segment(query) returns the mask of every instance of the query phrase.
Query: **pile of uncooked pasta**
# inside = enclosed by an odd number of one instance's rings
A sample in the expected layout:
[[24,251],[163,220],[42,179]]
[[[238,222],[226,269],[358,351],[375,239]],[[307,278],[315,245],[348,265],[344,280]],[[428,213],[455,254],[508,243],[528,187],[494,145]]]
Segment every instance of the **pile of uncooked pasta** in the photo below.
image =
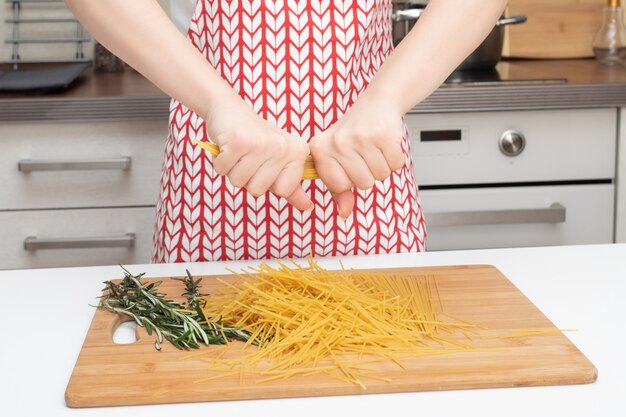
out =
[[436,278],[429,276],[394,276],[358,271],[327,271],[310,259],[308,265],[278,263],[278,268],[265,264],[238,274],[239,278],[235,283],[221,280],[223,287],[215,293],[205,297],[202,310],[207,321],[223,323],[245,330],[252,335],[247,343],[232,342],[224,346],[217,346],[186,356],[207,361],[211,375],[197,382],[239,375],[241,382],[251,374],[257,383],[299,376],[322,374],[359,385],[364,388],[366,379],[389,381],[381,373],[377,364],[391,362],[402,368],[402,359],[406,357],[447,354],[476,349],[470,344],[478,326],[445,313]]

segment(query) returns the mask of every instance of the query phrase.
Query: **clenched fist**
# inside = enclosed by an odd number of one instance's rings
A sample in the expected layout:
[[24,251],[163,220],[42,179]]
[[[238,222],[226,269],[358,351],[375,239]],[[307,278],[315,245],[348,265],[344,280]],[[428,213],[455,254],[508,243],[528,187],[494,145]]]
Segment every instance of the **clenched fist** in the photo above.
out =
[[345,115],[329,128],[311,139],[309,146],[319,176],[331,192],[337,202],[340,216],[346,218],[352,213],[354,202],[352,188],[367,189],[371,188],[377,180],[382,181],[389,177],[391,173],[403,167],[406,159],[402,147],[404,128],[402,120],[402,111],[391,104],[388,100],[364,97],[356,102]]
[[227,176],[234,186],[244,188],[251,194],[257,197],[268,191],[287,199],[289,203],[300,210],[312,210],[313,204],[301,186],[304,164],[309,152],[306,142],[283,131],[260,117],[244,102],[237,98],[228,102],[221,102],[219,108],[211,109],[205,117],[207,136],[220,147],[220,154],[214,158],[213,163],[216,170],[219,174]]

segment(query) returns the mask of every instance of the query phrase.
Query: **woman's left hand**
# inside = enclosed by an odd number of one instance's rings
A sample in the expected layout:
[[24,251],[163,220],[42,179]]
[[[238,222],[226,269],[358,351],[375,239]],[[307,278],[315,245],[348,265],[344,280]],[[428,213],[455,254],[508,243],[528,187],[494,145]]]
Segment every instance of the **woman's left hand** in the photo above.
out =
[[389,177],[391,173],[403,167],[405,163],[405,157],[402,147],[404,128],[402,120],[403,114],[399,107],[395,106],[392,100],[370,96],[364,93],[342,118],[326,130],[312,138],[309,145],[318,175],[331,192],[338,205],[339,215],[345,219],[352,213],[354,204],[353,188],[368,189],[372,187],[376,180],[381,181]]

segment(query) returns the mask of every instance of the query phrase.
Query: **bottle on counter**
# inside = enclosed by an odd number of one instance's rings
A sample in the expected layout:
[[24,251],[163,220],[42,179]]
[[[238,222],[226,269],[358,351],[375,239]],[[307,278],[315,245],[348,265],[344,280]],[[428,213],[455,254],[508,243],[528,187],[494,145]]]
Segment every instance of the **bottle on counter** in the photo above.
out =
[[624,62],[626,59],[626,30],[624,23],[623,9],[621,5],[621,0],[608,0],[608,5],[604,7],[602,24],[593,41],[593,49],[596,59],[601,62],[608,65],[612,65]]

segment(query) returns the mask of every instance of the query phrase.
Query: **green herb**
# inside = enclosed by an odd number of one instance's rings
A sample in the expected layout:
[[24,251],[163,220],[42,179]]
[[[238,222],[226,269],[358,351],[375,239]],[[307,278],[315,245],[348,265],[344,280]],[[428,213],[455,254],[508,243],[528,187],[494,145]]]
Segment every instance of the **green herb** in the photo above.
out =
[[189,271],[190,270],[186,270],[187,276],[182,278],[173,278],[174,280],[181,281],[184,285],[186,290],[182,295],[187,298],[187,305],[189,308],[196,309],[198,306],[203,307],[199,303],[205,304],[201,297],[207,296],[205,294],[201,294],[199,290],[200,285],[202,278],[195,280]]
[[250,338],[250,334],[244,330],[223,324],[221,319],[216,322],[206,320],[198,304],[201,296],[199,289],[201,279],[195,280],[187,270],[187,277],[180,279],[184,284],[186,292],[182,294],[187,298],[187,307],[166,298],[164,294],[157,291],[161,281],[153,282],[146,285],[140,280],[144,274],[133,275],[123,267],[125,277],[118,283],[110,281],[105,281],[105,288],[98,307],[118,314],[130,317],[140,326],[145,328],[148,335],[156,334],[155,349],[160,350],[164,338],[180,349],[199,348],[201,344],[224,344],[233,339],[246,341]]

